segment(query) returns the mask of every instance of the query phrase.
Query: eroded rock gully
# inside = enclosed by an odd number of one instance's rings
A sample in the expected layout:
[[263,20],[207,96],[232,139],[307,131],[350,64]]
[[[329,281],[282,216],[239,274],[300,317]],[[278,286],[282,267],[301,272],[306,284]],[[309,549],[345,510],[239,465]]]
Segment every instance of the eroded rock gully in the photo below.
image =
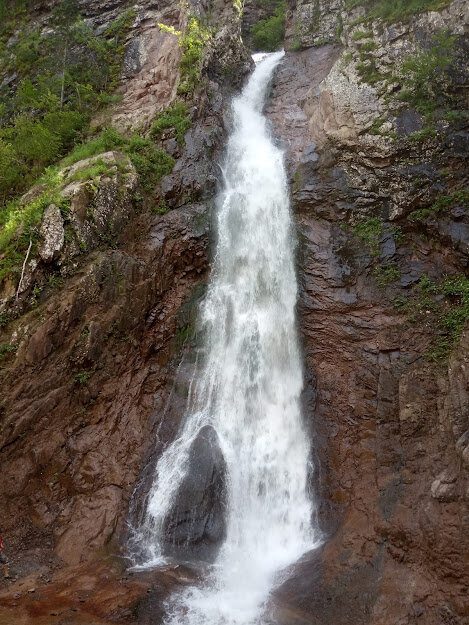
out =
[[[298,227],[299,317],[306,371],[305,415],[312,425],[318,517],[325,539],[322,549],[305,557],[271,599],[274,618],[279,624],[462,625],[469,622],[467,554],[468,378],[468,337],[466,332],[445,366],[430,364],[424,357],[436,330],[430,319],[416,324],[393,304],[428,274],[434,281],[467,268],[467,215],[459,210],[430,223],[425,235],[402,218],[440,188],[439,169],[450,166],[454,181],[468,177],[461,160],[468,139],[465,126],[448,132],[440,148],[414,147],[410,155],[386,136],[367,133],[385,105],[374,88],[358,80],[353,64],[344,64],[344,45],[354,53],[353,32],[345,22],[341,42],[288,53],[274,81],[266,111],[285,148]],[[134,485],[143,484],[162,446],[174,436],[185,401],[185,383],[191,372],[190,358],[185,360],[175,386],[175,371],[184,353],[190,353],[190,330],[208,271],[210,207],[217,180],[216,162],[222,147],[228,93],[222,83],[240,82],[247,63],[230,22],[233,8],[220,2],[211,7],[220,20],[219,44],[206,68],[209,81],[206,94],[192,111],[194,123],[184,149],[176,148],[177,164],[160,189],[172,211],[162,216],[139,210],[130,192],[123,196],[119,179],[107,183],[122,203],[104,202],[117,222],[111,249],[102,243],[106,228],[90,232],[89,253],[79,258],[53,247],[64,245],[52,208],[44,224],[55,234],[32,272],[45,284],[49,263],[70,267],[64,283],[31,301],[32,280],[12,305],[13,320],[3,331],[5,338],[18,341],[18,351],[6,358],[2,369],[0,489],[1,523],[16,582],[0,582],[0,624],[62,625],[160,622],[162,601],[170,590],[193,581],[194,572],[180,566],[156,573],[135,574],[125,570],[126,521]],[[111,118],[122,128],[146,124],[175,97],[180,48],[171,36],[158,30],[158,21],[180,27],[184,19],[175,3],[142,3],[126,52],[121,95]],[[319,33],[294,31],[294,16],[314,14],[314,3],[289,3],[287,41],[298,35],[303,46],[334,36],[342,3],[333,1]],[[347,226],[354,219],[378,215],[389,225],[379,242],[379,255]],[[464,31],[458,0],[445,12],[417,18],[423,39],[441,24]],[[393,39],[379,28],[373,36],[384,65],[392,58],[386,45],[396,45],[400,54],[413,47],[414,22]],[[401,275],[394,284],[380,289],[374,273],[378,262],[393,263]],[[86,17],[101,25],[114,18],[115,4],[88,3]],[[411,180],[422,173],[437,181],[415,200]],[[418,118],[410,113],[395,125],[404,136],[420,129]],[[397,240],[392,225],[401,226],[404,236]],[[131,513],[139,515],[138,500]],[[319,2],[321,16],[327,3]]]

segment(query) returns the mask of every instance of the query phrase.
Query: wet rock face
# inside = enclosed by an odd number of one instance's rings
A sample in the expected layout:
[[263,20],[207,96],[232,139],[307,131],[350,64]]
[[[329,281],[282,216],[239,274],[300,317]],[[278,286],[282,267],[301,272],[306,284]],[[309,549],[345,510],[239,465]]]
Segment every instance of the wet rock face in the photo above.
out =
[[175,362],[179,361],[183,347],[176,337],[186,324],[178,313],[192,298],[193,291],[204,278],[207,268],[208,226],[206,204],[174,210],[162,217],[141,217],[123,234],[128,244],[122,249],[100,251],[90,255],[77,274],[55,294],[44,292],[37,309],[45,314],[33,313],[14,322],[13,341],[17,341],[17,352],[2,361],[1,380],[2,427],[0,437],[2,482],[0,490],[3,530],[11,553],[15,554],[15,568],[20,574],[36,560],[31,556],[37,550],[46,562],[75,564],[96,556],[96,552],[113,540],[112,552],[119,551],[118,539],[123,527],[129,499],[136,483],[142,459],[149,442],[154,440],[164,406],[171,388]]
[[164,527],[167,554],[186,559],[197,558],[212,559],[225,534],[226,464],[218,442],[216,431],[210,426],[204,426],[193,441],[190,451],[187,473],[175,497],[174,505],[168,514]]
[[[467,265],[467,254],[455,238],[429,241],[411,222],[395,217],[404,236],[396,238],[390,215],[406,215],[408,197],[398,144],[366,133],[365,115],[373,116],[373,99],[366,110],[350,103],[333,107],[351,94],[336,77],[339,49],[332,45],[289,54],[275,77],[267,113],[285,149],[299,234],[298,264],[300,288],[299,315],[306,365],[311,378],[310,401],[307,414],[312,423],[320,479],[312,485],[319,503],[319,522],[326,538],[323,548],[305,557],[288,581],[275,591],[272,602],[273,622],[288,624],[389,625],[414,623],[463,625],[467,620],[466,588],[469,584],[463,554],[469,550],[468,536],[464,527],[468,512],[467,432],[469,427],[468,398],[468,337],[467,330],[446,365],[430,364],[425,357],[436,330],[430,323],[413,323],[394,303],[407,295],[424,274],[439,282],[448,273],[462,273]],[[387,227],[373,251],[347,224],[359,215],[362,220],[379,216]],[[454,180],[460,175],[453,150],[440,145],[433,154],[425,146],[417,156],[419,169],[434,172],[442,158],[454,163]],[[390,261],[396,266],[396,282],[379,287],[375,268]],[[439,232],[453,229],[467,218],[458,214],[441,217]],[[369,86],[356,84],[356,103],[365,102]]]
[[[161,450],[176,434],[187,397],[183,391],[166,422],[161,422],[182,355],[191,350],[191,330],[208,268],[210,215],[218,174],[217,164],[225,135],[224,117],[234,85],[239,85],[251,65],[240,40],[240,19],[232,3],[218,1],[194,3],[189,10],[218,25],[204,55],[202,86],[188,103],[192,124],[183,144],[163,138],[161,148],[170,150],[176,161],[173,171],[160,185],[157,198],[140,188],[137,173],[126,155],[114,150],[64,168],[60,191],[64,201],[60,211],[51,205],[44,213],[37,250],[32,249],[17,298],[11,283],[0,292],[1,397],[0,462],[0,503],[5,541],[15,556],[15,569],[20,576],[39,567],[71,566],[100,557],[106,549],[113,553],[125,552],[125,524],[133,490]],[[177,37],[160,29],[158,22],[183,30],[188,15],[177,2],[135,4],[136,16],[125,43],[122,79],[118,92],[124,97],[93,123],[98,127],[111,124],[128,133],[138,125],[141,132],[148,128],[156,114],[173,102],[178,82],[181,47]],[[194,543],[216,545],[224,531],[221,513],[211,503],[221,486],[223,471],[212,436],[206,433],[197,443],[197,450],[205,452],[205,469],[200,466],[199,499],[192,501],[186,484],[186,501],[197,508],[198,535],[192,537]],[[84,15],[100,33],[129,6],[126,2],[81,2]],[[35,4],[34,19],[40,27],[46,27],[52,4]],[[106,164],[107,172],[89,181],[82,172],[93,168],[97,157]],[[24,196],[25,203],[44,190],[37,187]],[[170,212],[158,214],[163,197]]]
[[338,42],[338,34],[341,28],[342,20],[341,14],[344,9],[344,0],[287,0],[285,49],[295,49],[328,43]]

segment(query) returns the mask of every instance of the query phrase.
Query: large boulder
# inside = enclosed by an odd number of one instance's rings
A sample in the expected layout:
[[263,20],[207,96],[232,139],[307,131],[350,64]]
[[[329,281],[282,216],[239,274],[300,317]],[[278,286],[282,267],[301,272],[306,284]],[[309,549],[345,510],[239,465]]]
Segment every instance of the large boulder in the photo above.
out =
[[200,430],[191,447],[187,473],[178,490],[173,507],[169,512],[165,521],[164,530],[167,554],[188,559],[212,559],[225,535],[226,473],[226,464],[219,443],[217,434],[211,426],[207,425]]

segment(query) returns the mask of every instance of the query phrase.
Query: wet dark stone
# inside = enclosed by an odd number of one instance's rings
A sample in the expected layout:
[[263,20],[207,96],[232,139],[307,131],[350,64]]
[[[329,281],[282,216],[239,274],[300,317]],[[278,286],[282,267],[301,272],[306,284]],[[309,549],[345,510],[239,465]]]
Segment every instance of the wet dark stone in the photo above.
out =
[[324,546],[306,554],[296,563],[282,573],[285,581],[272,593],[268,608],[269,625],[337,625],[365,625],[370,622],[370,617],[379,592],[379,579],[382,568],[383,552],[383,545],[377,545],[375,558],[348,566],[348,557],[344,557],[343,569],[338,582],[331,584],[327,577],[323,563],[324,553]]
[[382,246],[381,257],[382,259],[387,260],[391,259],[394,255],[396,251],[396,247],[394,239],[391,234],[387,234],[384,238],[382,242]]
[[125,78],[129,78],[135,75],[142,70],[142,66],[140,56],[140,52],[141,44],[139,38],[136,38],[131,40],[129,44],[125,48],[122,72]]
[[189,560],[194,559],[211,560],[225,536],[225,496],[226,464],[219,445],[217,434],[213,428],[207,425],[202,428],[192,444],[187,474],[180,486],[173,507],[169,513],[165,523],[166,553],[172,556]]
[[404,111],[395,121],[397,129],[399,135],[404,136],[408,136],[417,131],[421,129],[421,125],[420,116],[415,110],[410,109]]

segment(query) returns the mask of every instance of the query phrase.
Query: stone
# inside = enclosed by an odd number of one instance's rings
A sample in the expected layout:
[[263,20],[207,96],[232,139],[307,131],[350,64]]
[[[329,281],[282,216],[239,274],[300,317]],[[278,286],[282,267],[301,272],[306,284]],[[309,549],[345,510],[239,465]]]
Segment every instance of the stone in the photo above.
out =
[[456,483],[457,475],[447,469],[445,469],[433,482],[431,486],[431,494],[433,498],[441,502],[449,502],[454,500],[457,494]]
[[463,434],[461,435],[456,444],[456,449],[461,455],[463,461],[465,465],[469,468],[469,429]]
[[64,224],[60,209],[55,204],[51,204],[45,209],[41,224],[40,233],[42,240],[38,247],[38,253],[44,263],[49,263],[58,258],[64,244]]
[[198,433],[191,446],[186,474],[175,496],[174,506],[168,514],[164,526],[166,549],[168,553],[181,553],[181,549],[190,555],[193,547],[198,556],[205,551],[211,556],[213,552],[213,547],[219,545],[225,534],[225,491],[226,465],[218,441],[216,431],[207,424]]

